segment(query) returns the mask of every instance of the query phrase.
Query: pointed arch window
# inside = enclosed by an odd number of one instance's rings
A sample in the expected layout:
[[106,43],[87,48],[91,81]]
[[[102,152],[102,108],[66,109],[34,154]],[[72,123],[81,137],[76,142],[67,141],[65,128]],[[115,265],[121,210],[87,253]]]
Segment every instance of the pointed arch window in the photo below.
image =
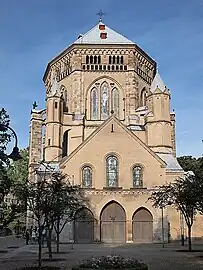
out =
[[108,117],[109,113],[109,91],[107,83],[103,83],[103,85],[101,87],[101,120],[105,120]]
[[119,93],[117,88],[114,88],[112,91],[112,110],[113,110],[116,117],[119,117]]
[[89,188],[92,187],[92,170],[89,166],[85,166],[82,170],[82,186],[85,187]]
[[134,166],[133,169],[133,187],[142,187],[143,185],[143,170],[141,166]]
[[146,106],[146,97],[147,95],[146,90],[144,87],[141,92],[140,99],[140,106]]
[[91,119],[95,120],[98,119],[98,90],[97,88],[93,88],[91,91]]
[[118,159],[114,156],[109,156],[106,160],[106,174],[107,186],[110,187],[117,187],[118,185]]
[[64,102],[64,112],[68,112],[68,94],[67,90],[64,90],[63,96]]

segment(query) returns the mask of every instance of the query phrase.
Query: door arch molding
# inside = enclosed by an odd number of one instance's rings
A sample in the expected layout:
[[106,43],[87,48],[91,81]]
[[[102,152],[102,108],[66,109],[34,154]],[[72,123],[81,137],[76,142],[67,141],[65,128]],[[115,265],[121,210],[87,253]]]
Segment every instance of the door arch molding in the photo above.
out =
[[101,241],[107,243],[125,243],[126,241],[126,214],[125,210],[121,204],[120,204],[116,201],[113,200],[109,202],[102,208],[100,215],[100,229]]
[[133,242],[138,243],[149,243],[153,242],[153,217],[151,213],[148,209],[144,207],[140,207],[133,213],[132,220],[132,230]]

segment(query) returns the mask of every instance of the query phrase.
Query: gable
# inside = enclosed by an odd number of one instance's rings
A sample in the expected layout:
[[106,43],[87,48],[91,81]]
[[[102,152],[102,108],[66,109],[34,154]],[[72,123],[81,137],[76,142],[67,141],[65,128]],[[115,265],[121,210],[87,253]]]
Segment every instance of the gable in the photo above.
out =
[[[106,144],[106,140],[111,142],[111,147],[110,147],[108,151],[111,151],[110,149],[114,149],[112,151],[116,151],[117,147],[116,143],[124,143],[124,145],[127,138],[131,146],[129,147],[135,147],[135,145],[140,147],[139,148],[143,150],[141,151],[151,156],[162,166],[166,166],[166,163],[155,153],[142,141],[133,133],[122,124],[118,119],[113,116],[111,116],[95,131],[78,146],[69,156],[64,158],[61,163],[62,167],[79,152],[80,152],[82,148],[87,148],[87,145],[94,145],[95,148],[98,143]],[[107,144],[108,148],[110,145],[108,144]],[[113,131],[112,128],[112,124],[113,126]]]
[[95,181],[93,185],[95,188],[100,189],[105,186],[106,172],[106,158],[110,155],[114,155],[118,158],[119,168],[119,185],[123,188],[128,189],[132,187],[132,168],[136,165],[142,166],[144,171],[144,185],[149,188],[157,185],[161,182],[163,183],[165,178],[163,176],[165,175],[166,165],[164,161],[150,149],[135,135],[130,131],[118,120],[112,116],[107,120],[95,131],[77,148],[67,157],[63,159],[60,167],[65,174],[74,175],[74,183],[79,184],[81,183],[81,171],[84,166],[91,166],[94,172],[93,180]]

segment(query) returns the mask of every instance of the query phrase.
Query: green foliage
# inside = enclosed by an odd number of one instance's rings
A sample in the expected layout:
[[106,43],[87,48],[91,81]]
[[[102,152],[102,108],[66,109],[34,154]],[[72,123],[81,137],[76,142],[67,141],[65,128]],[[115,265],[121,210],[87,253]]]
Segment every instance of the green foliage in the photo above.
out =
[[183,169],[183,170],[187,172],[187,171],[191,171],[195,174],[196,178],[203,179],[203,158],[201,157],[197,158],[190,156],[182,156],[177,158],[179,163]]
[[4,108],[3,108],[1,109],[0,110],[0,203],[3,201],[5,196],[9,191],[11,184],[11,182],[7,175],[7,168],[9,164],[9,161],[5,152],[6,148],[7,145],[10,140],[10,135],[7,128],[6,128],[9,124],[10,120],[8,115]]
[[20,154],[22,158],[22,159],[15,161],[14,160],[8,170],[8,176],[12,181],[13,184],[20,184],[18,183],[26,184],[26,183],[28,179],[28,171],[29,153],[28,148],[26,148],[20,150]]
[[201,212],[203,215],[203,157],[196,158],[191,156],[183,156],[178,158],[178,161],[182,167],[185,171],[193,171],[193,172],[195,175],[195,179],[196,187],[194,187],[194,195],[193,200],[196,201],[197,210]]
[[0,164],[7,161],[7,157],[5,153],[6,147],[9,141],[10,141],[10,137],[11,137],[9,133],[8,134],[8,130],[9,122],[10,122],[9,117],[5,109],[3,108],[1,109],[0,110]]
[[160,186],[159,189],[153,192],[148,200],[152,201],[154,207],[159,207],[157,208],[165,207],[170,205],[174,207],[178,210],[182,212],[183,215],[188,228],[189,250],[191,250],[191,230],[194,220],[196,214],[198,209],[198,203],[199,197],[197,196],[198,190],[199,192],[198,180],[195,176],[189,175],[185,175],[184,177],[180,177],[173,182],[165,185]]
[[185,218],[187,225],[192,225],[193,223],[194,215],[196,214],[197,206],[197,200],[195,195],[198,187],[197,186],[196,178],[193,176],[187,176],[183,177],[180,177],[173,182],[165,185],[160,186],[159,189],[153,192],[150,197],[149,200],[153,202],[153,206],[159,208],[169,206],[173,206],[178,210],[180,210],[183,214]]

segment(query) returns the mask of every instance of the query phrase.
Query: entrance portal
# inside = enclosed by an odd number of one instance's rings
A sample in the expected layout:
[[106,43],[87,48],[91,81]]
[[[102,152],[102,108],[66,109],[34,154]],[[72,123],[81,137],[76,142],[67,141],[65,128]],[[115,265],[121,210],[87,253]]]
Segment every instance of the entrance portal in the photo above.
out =
[[133,218],[132,227],[133,225],[133,242],[138,243],[151,243],[153,240],[153,219],[152,215],[148,210],[144,208],[140,208],[134,213]]
[[126,216],[125,211],[122,207],[121,205],[116,202],[109,202],[103,209],[101,213],[100,219],[101,221],[101,241],[105,243],[125,243],[126,241]]

